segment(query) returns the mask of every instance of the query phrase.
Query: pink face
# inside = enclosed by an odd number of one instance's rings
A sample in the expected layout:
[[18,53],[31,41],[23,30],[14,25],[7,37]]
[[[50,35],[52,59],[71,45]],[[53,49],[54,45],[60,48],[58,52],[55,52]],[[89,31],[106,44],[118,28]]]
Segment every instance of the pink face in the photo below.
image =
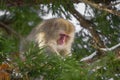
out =
[[57,39],[57,44],[60,45],[61,45],[65,44],[69,37],[68,35],[64,34],[60,34],[60,36],[58,40]]

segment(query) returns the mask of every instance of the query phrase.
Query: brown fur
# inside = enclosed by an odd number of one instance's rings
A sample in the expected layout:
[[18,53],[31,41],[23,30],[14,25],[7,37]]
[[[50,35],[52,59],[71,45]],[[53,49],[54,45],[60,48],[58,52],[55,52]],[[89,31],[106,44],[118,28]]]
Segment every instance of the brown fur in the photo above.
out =
[[[33,41],[38,44],[38,45],[40,48],[46,46],[46,51],[49,52],[54,52],[58,54],[59,55],[67,55],[71,53],[71,47],[74,40],[74,36],[75,30],[73,24],[66,20],[61,18],[52,18],[54,19],[49,19],[44,21],[32,30],[28,36],[27,36],[26,40],[29,41]],[[69,36],[70,37],[66,40],[64,45],[57,45],[56,41],[60,38],[59,37],[60,33],[61,33],[65,34]],[[63,54],[60,54],[61,53]]]

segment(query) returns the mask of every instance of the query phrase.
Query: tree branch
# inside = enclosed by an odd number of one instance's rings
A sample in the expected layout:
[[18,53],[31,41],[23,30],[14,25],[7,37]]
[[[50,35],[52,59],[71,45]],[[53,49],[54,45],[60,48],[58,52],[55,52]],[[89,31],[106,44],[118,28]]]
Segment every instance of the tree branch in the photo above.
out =
[[96,54],[102,55],[103,53],[99,48],[106,48],[105,47],[105,46],[99,35],[95,29],[93,28],[96,27],[93,23],[87,20],[86,21],[84,17],[83,19],[83,16],[76,10],[74,9],[76,8],[69,9],[68,7],[69,12],[80,22],[81,26],[85,28],[90,31],[91,35],[92,35],[93,39],[94,40],[97,47],[99,47],[95,49],[97,49],[98,53]]
[[2,22],[0,22],[0,27],[5,29],[6,30],[7,30],[16,36],[18,37],[16,38],[22,39],[22,36],[15,31],[15,30],[11,28],[7,25]]
[[[5,3],[8,7],[11,6],[19,6],[30,5],[28,6],[35,4],[48,4],[56,2],[56,0],[46,0],[48,1],[40,0],[33,0],[29,2],[30,3],[23,1],[25,0],[15,0],[17,1],[6,0]],[[115,15],[120,16],[120,12],[113,9],[109,9],[109,7],[108,9],[109,5],[107,6],[98,4],[90,0],[72,0],[73,3],[78,3],[82,2],[87,4],[97,9],[102,10]],[[119,3],[120,2],[116,3],[119,4]],[[102,3],[102,2],[101,1],[101,3]]]
[[100,48],[101,50],[106,51],[112,51],[119,47],[120,47],[120,43],[118,43],[118,44],[110,48]]
[[88,0],[80,0],[83,2],[91,6],[100,10],[102,10],[112,14],[118,16],[120,16],[120,12],[113,9],[109,9],[107,6],[94,3]]
[[[90,55],[81,59],[80,61],[89,62],[93,62],[94,61],[94,57],[97,56],[97,52],[96,51],[94,52]],[[107,52],[108,51],[112,51],[118,48],[119,46],[120,48],[120,43],[118,43],[118,44],[113,46],[110,48],[100,48],[101,50]]]

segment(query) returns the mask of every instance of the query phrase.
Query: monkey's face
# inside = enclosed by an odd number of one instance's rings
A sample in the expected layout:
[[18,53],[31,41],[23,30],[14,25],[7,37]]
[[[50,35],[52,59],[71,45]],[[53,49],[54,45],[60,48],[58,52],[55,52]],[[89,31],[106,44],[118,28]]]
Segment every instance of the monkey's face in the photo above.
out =
[[68,35],[64,34],[60,33],[62,34],[59,34],[59,39],[58,37],[57,44],[60,45],[64,45],[67,41],[69,37]]

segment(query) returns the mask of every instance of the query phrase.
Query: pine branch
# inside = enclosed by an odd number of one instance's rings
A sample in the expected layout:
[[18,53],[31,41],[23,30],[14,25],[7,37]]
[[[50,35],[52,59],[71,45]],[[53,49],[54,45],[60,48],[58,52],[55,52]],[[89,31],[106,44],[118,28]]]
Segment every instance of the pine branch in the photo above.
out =
[[0,22],[0,27],[6,30],[8,31],[6,32],[9,32],[16,36],[18,37],[16,38],[22,39],[22,36],[13,29],[7,25],[2,22]]
[[[90,55],[81,59],[80,61],[88,62],[92,62],[94,57],[98,54],[97,53],[96,51],[94,52]],[[118,43],[118,44],[113,46],[110,48],[100,48],[101,50],[107,52],[108,51],[112,51],[118,48],[119,46],[120,48],[120,43]]]
[[102,10],[112,14],[118,16],[120,16],[120,12],[113,9],[109,9],[107,6],[103,5],[97,4],[88,0],[80,0],[83,2],[99,10]]
[[105,46],[99,35],[95,29],[96,26],[91,22],[87,20],[74,8],[70,9],[68,7],[69,12],[72,14],[73,14],[74,17],[80,22],[81,26],[85,28],[90,31],[91,35],[92,35],[93,39],[95,42],[94,44],[98,47],[95,49],[99,52],[96,54],[100,55],[103,55],[104,54],[103,51],[102,51],[98,48],[105,48]]

